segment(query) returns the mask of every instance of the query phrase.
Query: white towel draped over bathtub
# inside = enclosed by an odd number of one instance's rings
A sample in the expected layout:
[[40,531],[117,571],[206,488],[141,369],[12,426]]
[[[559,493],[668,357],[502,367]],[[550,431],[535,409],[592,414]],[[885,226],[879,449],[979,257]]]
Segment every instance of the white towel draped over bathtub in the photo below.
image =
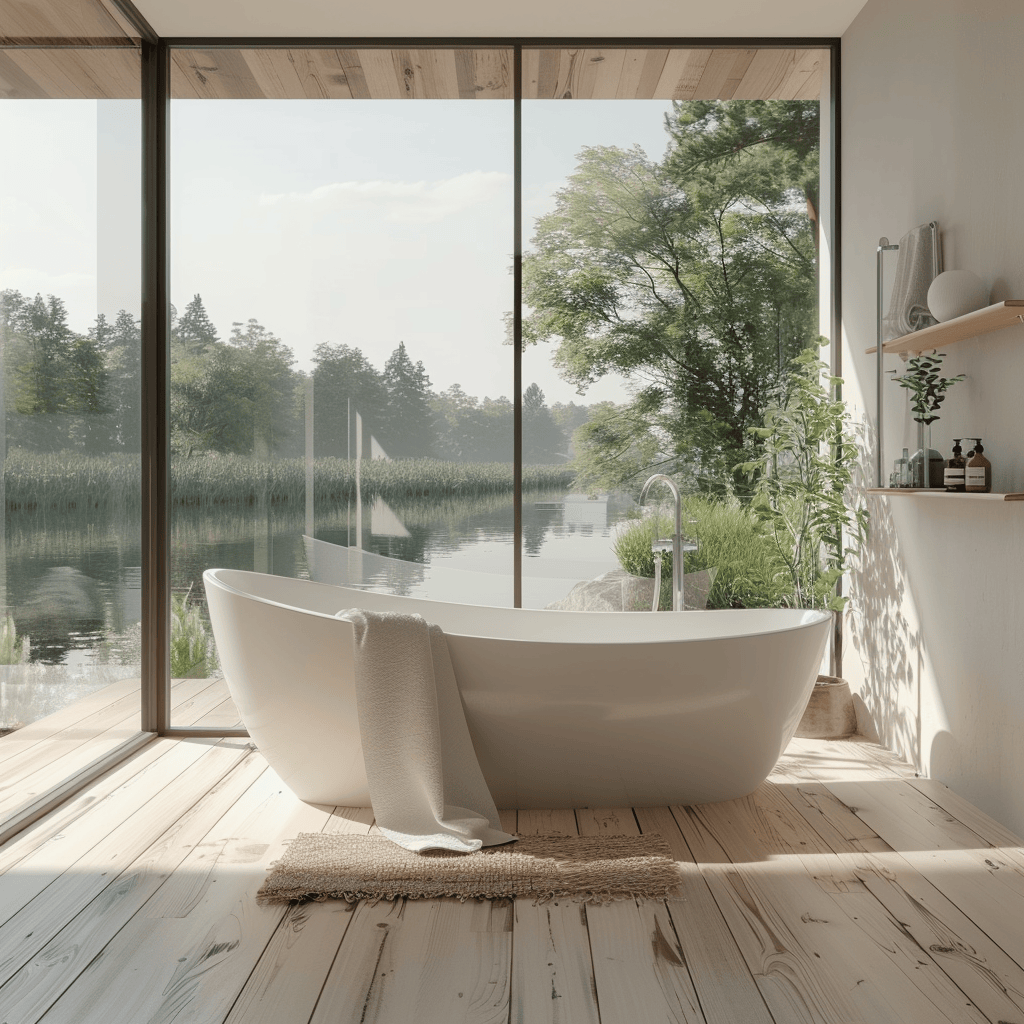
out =
[[500,829],[500,819],[476,758],[443,631],[418,615],[349,609],[337,614],[355,627],[355,679],[359,723],[365,768],[376,824],[387,837],[404,848],[418,852],[434,848],[468,852],[516,839]]

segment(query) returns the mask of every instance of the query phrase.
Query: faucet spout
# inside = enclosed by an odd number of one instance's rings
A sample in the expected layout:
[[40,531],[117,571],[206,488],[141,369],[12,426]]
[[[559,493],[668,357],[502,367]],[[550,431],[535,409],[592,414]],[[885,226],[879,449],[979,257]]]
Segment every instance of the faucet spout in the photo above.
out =
[[672,567],[673,579],[673,611],[680,611],[685,609],[683,583],[683,545],[681,521],[681,496],[678,486],[671,478],[663,474],[655,474],[646,481],[640,493],[639,504],[642,505],[652,484],[660,482],[668,486],[673,495],[675,507],[675,526],[672,542],[673,563]]

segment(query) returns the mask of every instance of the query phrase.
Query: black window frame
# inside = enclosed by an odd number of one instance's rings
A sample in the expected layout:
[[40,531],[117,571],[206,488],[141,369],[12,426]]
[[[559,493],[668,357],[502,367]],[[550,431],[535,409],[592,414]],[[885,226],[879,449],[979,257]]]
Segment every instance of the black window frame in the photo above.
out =
[[[169,327],[169,125],[171,52],[176,49],[421,49],[482,48],[512,50],[514,71],[513,120],[514,166],[513,364],[514,412],[514,606],[521,607],[522,593],[522,99],[522,51],[535,48],[822,49],[830,51],[829,82],[830,133],[827,172],[831,201],[823,234],[829,241],[831,371],[841,377],[841,294],[840,83],[841,39],[830,37],[740,38],[651,37],[633,38],[609,37],[351,37],[159,37],[127,0],[113,0],[140,32],[142,55],[143,179],[143,232],[142,371],[143,403],[142,456],[142,731],[158,736],[187,737],[248,736],[244,729],[174,727],[171,722],[170,686]],[[835,616],[831,658],[833,675],[842,674],[841,617]]]

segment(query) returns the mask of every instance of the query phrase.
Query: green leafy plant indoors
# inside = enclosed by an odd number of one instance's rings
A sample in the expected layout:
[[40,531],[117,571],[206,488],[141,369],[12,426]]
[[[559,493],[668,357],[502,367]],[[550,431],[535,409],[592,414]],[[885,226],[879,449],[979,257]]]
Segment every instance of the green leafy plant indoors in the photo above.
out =
[[846,599],[835,596],[835,585],[845,570],[849,556],[857,552],[867,535],[868,517],[866,508],[849,508],[844,499],[857,455],[845,405],[837,392],[843,380],[827,374],[827,368],[813,348],[808,348],[791,362],[792,369],[764,416],[763,426],[750,429],[763,443],[761,457],[738,466],[754,483],[753,511],[762,519],[789,574],[792,589],[789,602],[797,607],[841,610]]
[[956,383],[965,379],[965,374],[949,378],[941,376],[938,372],[945,354],[932,351],[931,355],[922,354],[911,358],[908,363],[908,370],[903,376],[894,378],[898,385],[912,392],[911,405],[914,420],[928,426],[939,418],[937,412],[945,397],[945,393]]
[[172,595],[170,655],[171,665],[171,676],[175,678],[206,678],[216,669],[216,660],[209,633],[200,611],[197,607],[187,605],[187,596]]

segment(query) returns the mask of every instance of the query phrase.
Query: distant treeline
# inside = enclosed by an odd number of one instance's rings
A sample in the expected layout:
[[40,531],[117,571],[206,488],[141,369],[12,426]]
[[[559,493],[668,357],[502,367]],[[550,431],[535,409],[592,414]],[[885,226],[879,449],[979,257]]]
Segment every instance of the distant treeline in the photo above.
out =
[[[315,458],[356,458],[356,415],[362,418],[363,455],[383,452],[393,459],[429,459],[462,463],[511,462],[513,455],[513,403],[506,397],[476,399],[457,385],[435,393],[422,361],[414,362],[401,342],[379,371],[356,346],[325,342],[316,347],[311,374],[295,370],[292,349],[255,320],[234,324],[228,340],[220,339],[198,294],[179,316],[171,312],[170,436],[174,454],[187,458],[212,454],[288,458],[305,454],[307,404],[312,399]],[[92,456],[139,452],[141,423],[141,327],[133,314],[122,310],[112,322],[100,314],[87,334],[72,332],[62,299],[0,291],[0,368],[7,450],[46,453],[66,452]],[[524,464],[549,465],[568,462],[572,431],[587,419],[588,408],[570,403],[549,408],[539,387],[533,383],[524,392]]]
[[[140,457],[126,454],[88,457],[15,451],[8,454],[4,484],[7,509],[12,512],[49,510],[82,511],[122,506],[129,510],[138,506],[141,494]],[[212,454],[188,459],[174,458],[171,463],[171,503],[175,506],[257,505],[305,507],[306,465],[302,458],[261,460],[245,456]],[[427,459],[395,461],[363,460],[360,467],[360,492],[363,502],[379,496],[389,502],[399,503],[425,499],[433,501],[513,492],[513,468],[509,463],[464,464]],[[314,505],[326,506],[352,501],[356,494],[356,460],[325,458],[314,462]],[[525,466],[523,484],[526,491],[569,487],[573,472],[561,466]]]

